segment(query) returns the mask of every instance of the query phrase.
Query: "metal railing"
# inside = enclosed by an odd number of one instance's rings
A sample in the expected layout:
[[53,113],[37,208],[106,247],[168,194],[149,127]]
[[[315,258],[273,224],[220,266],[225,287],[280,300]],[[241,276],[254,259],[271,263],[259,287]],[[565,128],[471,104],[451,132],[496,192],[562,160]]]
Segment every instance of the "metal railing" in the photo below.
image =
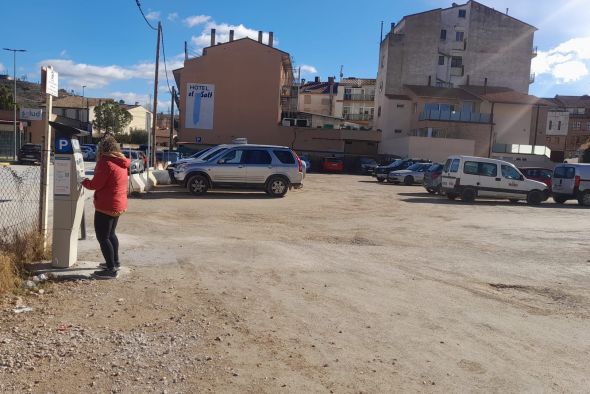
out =
[[419,118],[420,121],[430,120],[435,121],[463,122],[472,123],[480,123],[485,124],[491,122],[491,115],[486,113],[471,112],[451,111],[430,110],[426,110],[421,112]]
[[348,113],[350,114],[344,114],[343,116],[345,120],[358,121],[368,121],[373,119],[374,115],[370,114],[352,114]]
[[343,99],[347,101],[374,101],[376,95],[372,94],[344,94],[344,95]]

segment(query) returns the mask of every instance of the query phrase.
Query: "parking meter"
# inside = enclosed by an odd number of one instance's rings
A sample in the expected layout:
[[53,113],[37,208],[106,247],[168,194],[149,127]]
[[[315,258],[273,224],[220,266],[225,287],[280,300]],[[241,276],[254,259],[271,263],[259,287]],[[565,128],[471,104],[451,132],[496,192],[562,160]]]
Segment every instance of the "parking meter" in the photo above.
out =
[[54,147],[55,151],[54,162],[54,199],[53,222],[53,253],[52,266],[58,268],[68,268],[77,262],[78,238],[84,207],[84,189],[79,183],[85,174],[83,157],[80,148],[78,137],[89,133],[57,122],[49,122],[55,131]]

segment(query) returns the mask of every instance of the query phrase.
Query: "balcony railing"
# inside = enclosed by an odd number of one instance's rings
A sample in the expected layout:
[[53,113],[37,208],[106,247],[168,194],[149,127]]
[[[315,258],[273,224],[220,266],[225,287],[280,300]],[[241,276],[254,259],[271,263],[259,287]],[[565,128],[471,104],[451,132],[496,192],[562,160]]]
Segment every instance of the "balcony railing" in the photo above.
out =
[[347,113],[349,114],[344,114],[343,116],[345,120],[356,121],[369,121],[373,119],[373,115],[371,114],[353,114]]
[[344,94],[344,95],[343,99],[347,101],[374,101],[376,95],[372,94]]
[[450,111],[430,110],[426,110],[420,114],[419,119],[421,121],[429,120],[434,121],[459,122],[477,123],[488,124],[491,122],[491,115],[486,113],[470,112]]

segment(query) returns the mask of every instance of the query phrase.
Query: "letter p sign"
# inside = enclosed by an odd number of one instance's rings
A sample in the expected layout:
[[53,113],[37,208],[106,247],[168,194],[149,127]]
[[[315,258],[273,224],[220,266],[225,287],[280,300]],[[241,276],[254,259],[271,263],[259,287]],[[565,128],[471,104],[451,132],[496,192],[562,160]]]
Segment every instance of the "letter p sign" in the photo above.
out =
[[59,138],[56,142],[56,153],[72,153],[71,141],[69,139],[63,138]]

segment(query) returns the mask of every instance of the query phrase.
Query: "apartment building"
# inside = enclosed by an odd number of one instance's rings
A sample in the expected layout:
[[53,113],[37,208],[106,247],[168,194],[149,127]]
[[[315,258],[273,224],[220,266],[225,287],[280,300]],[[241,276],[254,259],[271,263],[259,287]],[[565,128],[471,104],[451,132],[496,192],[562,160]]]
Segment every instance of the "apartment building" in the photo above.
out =
[[297,99],[298,90],[295,83],[291,58],[288,53],[274,47],[273,35],[269,34],[269,42],[263,42],[263,35],[260,31],[258,41],[248,38],[233,40],[234,34],[230,31],[229,42],[217,43],[214,29],[211,33],[211,46],[204,48],[202,56],[185,60],[183,68],[173,71],[178,88],[180,101],[179,109],[181,114],[178,135],[178,142],[191,149],[198,149],[217,144],[228,143],[237,138],[245,138],[251,143],[285,145],[304,152],[357,153],[376,153],[379,139],[379,133],[369,131],[352,133],[335,127],[334,123],[341,120],[329,115],[330,109],[317,110],[319,114],[315,118],[326,118],[324,124],[316,124],[313,119],[303,125],[298,124]]
[[334,77],[329,77],[327,82],[322,82],[318,76],[314,81],[305,83],[299,89],[299,111],[308,113],[333,116],[342,119],[341,126],[347,128],[356,128],[371,129],[375,111],[374,107],[376,79],[348,77],[336,82]]
[[392,24],[391,30],[382,41],[380,47],[375,105],[376,109],[374,127],[382,132],[381,153],[389,153],[396,149],[397,139],[424,135],[424,130],[437,129],[435,133],[427,131],[423,138],[446,138],[452,141],[422,141],[423,146],[444,144],[452,153],[474,153],[464,150],[465,143],[451,140],[465,139],[475,142],[474,149],[476,154],[491,155],[493,144],[529,144],[532,112],[535,105],[547,105],[541,99],[528,95],[529,85],[534,80],[530,73],[532,59],[536,52],[533,46],[535,27],[475,1],[469,1],[464,4],[453,3],[451,7],[406,16],[397,24]]
[[138,103],[133,104],[135,105],[125,104],[119,104],[120,107],[128,111],[131,115],[132,119],[129,125],[123,129],[123,134],[129,134],[133,131],[150,131],[152,122],[152,112],[148,110],[143,106]]

